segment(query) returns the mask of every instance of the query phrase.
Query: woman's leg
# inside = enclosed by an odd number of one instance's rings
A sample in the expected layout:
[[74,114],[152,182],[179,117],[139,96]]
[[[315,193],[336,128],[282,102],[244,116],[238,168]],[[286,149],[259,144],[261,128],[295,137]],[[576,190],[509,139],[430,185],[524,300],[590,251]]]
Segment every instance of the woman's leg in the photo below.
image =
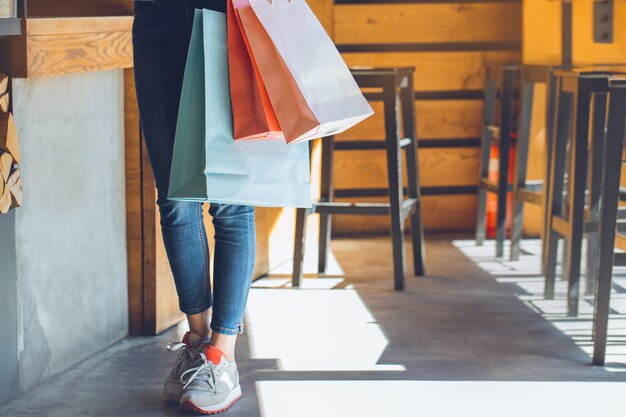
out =
[[211,344],[221,350],[229,361],[234,362],[234,351],[237,334],[243,330],[243,319],[254,267],[256,248],[254,208],[247,206],[220,204],[212,203],[209,210],[215,229],[214,277],[213,289],[214,293],[213,314],[211,325],[213,332]]
[[164,243],[175,281],[181,310],[187,315],[191,329],[204,338],[208,336],[209,310],[212,301],[209,280],[209,258],[207,240],[203,222],[203,212],[201,203],[171,201],[167,198],[176,124],[190,30],[187,9],[184,1],[174,0],[136,1],[133,34],[135,80],[144,140],[152,166],[158,194],[157,202],[161,217],[160,221]]

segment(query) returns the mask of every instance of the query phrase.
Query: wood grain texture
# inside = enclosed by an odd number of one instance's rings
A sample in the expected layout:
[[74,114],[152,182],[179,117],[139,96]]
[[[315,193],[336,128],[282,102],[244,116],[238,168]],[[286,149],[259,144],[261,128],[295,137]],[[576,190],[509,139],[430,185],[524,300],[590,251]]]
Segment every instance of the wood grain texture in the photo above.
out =
[[127,258],[129,310],[129,330],[131,334],[143,334],[143,267],[142,244],[142,205],[140,135],[139,117],[136,98],[133,70],[124,70],[124,119],[125,153],[126,208]]
[[[27,71],[29,77],[52,76],[73,73],[120,68],[129,68],[133,67],[132,58],[132,36],[131,32],[132,18],[120,18],[80,19],[43,19],[35,24],[36,18],[27,22],[28,33],[26,41]],[[105,27],[110,22],[110,28]]]
[[[454,231],[473,231],[475,227],[476,205],[476,195],[450,195],[446,196],[423,196],[421,206],[425,231],[431,232]],[[374,234],[389,234],[389,218],[385,216],[349,216],[335,215],[333,219],[333,231],[335,235]],[[358,201],[384,202],[384,198],[362,198]],[[405,224],[406,230],[410,230],[410,221]]]
[[107,16],[132,15],[133,11],[133,0],[65,0],[61,1],[39,0],[28,0],[28,10],[29,16],[36,17],[71,17],[94,16]]
[[485,69],[488,64],[494,62],[518,62],[520,57],[519,51],[469,51],[467,52],[379,52],[357,53],[343,53],[342,55],[347,64],[351,66],[392,67],[412,66],[416,68],[414,75],[414,87],[416,91],[444,91],[467,90],[482,90],[484,85]]
[[[417,100],[416,106],[417,139],[476,138],[481,136],[482,100]],[[384,129],[383,106],[382,101],[372,101],[371,104],[375,114],[361,123],[338,136],[338,140],[353,140],[374,139],[379,140],[385,137]]]
[[521,40],[520,4],[512,3],[494,3],[451,3],[439,4],[435,3],[405,4],[339,5],[335,7],[335,41],[339,44],[355,44],[469,42],[496,41],[500,42]]
[[[478,148],[429,148],[418,150],[420,181],[422,187],[435,186],[455,186],[478,185]],[[367,151],[335,151],[335,185],[336,189],[357,188],[388,188],[386,157],[384,150],[371,150]],[[406,185],[406,168],[404,181]]]
[[109,16],[105,17],[91,17],[69,18],[27,18],[26,31],[27,36],[39,36],[60,35],[81,34],[98,33],[121,32],[128,32],[132,30],[133,16]]
[[51,76],[90,71],[132,68],[132,16],[123,17],[75,18],[29,18],[26,22],[26,31],[24,35],[1,40],[2,70],[14,77],[21,78]]
[[156,204],[156,192],[154,179],[150,164],[149,156],[145,147],[140,146],[141,182],[142,216],[142,238],[143,270],[142,277],[143,287],[143,333],[149,335],[153,335],[157,333],[157,265],[158,264],[157,253],[156,219],[158,211]]

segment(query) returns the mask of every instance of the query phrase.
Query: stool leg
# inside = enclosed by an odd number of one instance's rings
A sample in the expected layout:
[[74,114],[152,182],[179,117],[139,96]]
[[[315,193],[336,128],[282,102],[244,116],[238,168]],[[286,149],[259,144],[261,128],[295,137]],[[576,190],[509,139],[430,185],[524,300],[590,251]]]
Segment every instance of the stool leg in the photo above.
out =
[[387,77],[383,84],[383,92],[385,123],[387,160],[390,206],[391,234],[393,250],[394,270],[394,286],[396,290],[402,290],[404,286],[404,226],[402,210],[402,205],[403,189],[401,167],[401,155],[399,145],[399,126],[398,119],[399,115],[398,106],[399,102],[396,90],[396,82],[395,77]]
[[522,95],[522,108],[520,118],[517,142],[515,169],[515,178],[513,184],[513,217],[511,237],[511,251],[510,258],[513,262],[519,260],[520,252],[520,244],[522,232],[524,201],[519,198],[517,194],[520,188],[525,187],[528,158],[528,152],[530,137],[530,132],[534,92],[534,83],[529,82],[525,82]]
[[584,223],[584,213],[587,172],[589,122],[591,95],[591,90],[587,82],[583,81],[578,84],[578,90],[574,97],[574,129],[572,133],[571,158],[569,180],[569,212],[570,238],[567,244],[568,263],[564,265],[564,275],[568,280],[568,316],[578,316],[578,310],[582,242]]
[[562,210],[563,190],[563,179],[565,171],[565,158],[571,115],[571,94],[567,93],[563,93],[559,91],[557,96],[555,121],[551,157],[549,182],[550,184],[550,190],[547,203],[548,207],[547,212],[545,243],[545,257],[544,261],[545,281],[545,287],[544,294],[545,298],[550,299],[554,298],[557,252],[557,246],[559,237],[558,233],[553,230],[552,225],[554,215],[561,215]]
[[411,230],[414,273],[417,276],[423,276],[425,272],[424,260],[425,256],[424,243],[424,235],[421,217],[421,200],[419,184],[419,165],[416,128],[415,99],[413,82],[413,78],[409,74],[407,86],[402,89],[401,94],[402,110],[403,132],[404,138],[412,138],[412,143],[405,147],[406,151],[406,164],[408,183],[408,190],[409,198],[415,200],[415,206],[411,215]]
[[[329,137],[322,139],[321,174],[321,201],[329,202],[334,200],[333,175],[333,165],[334,149],[335,139],[333,135]],[[331,214],[320,213],[319,236],[318,263],[318,272],[322,274],[326,272],[327,266],[327,256],[330,246],[332,219]]]
[[[497,96],[497,88],[495,80],[487,77],[484,92],[483,123],[483,128],[481,140],[479,175],[479,179],[488,179],[489,165],[492,141],[492,134],[487,127],[495,123],[495,104]],[[487,191],[479,185],[478,190],[477,219],[476,224],[476,244],[481,247],[486,236],[486,209]]]
[[594,345],[592,365],[604,365],[605,361],[606,345],[607,336],[614,251],[614,246],[619,196],[621,161],[624,146],[625,130],[624,120],[626,116],[626,88],[611,88],[610,103],[607,127],[606,146],[601,193],[600,215],[599,260],[597,266],[597,283],[594,310]]
[[295,236],[292,277],[292,287],[300,287],[303,276],[303,265],[305,248],[306,230],[306,221],[307,217],[310,212],[309,209],[299,208],[296,211]]
[[[545,132],[546,156],[545,164],[546,168],[543,189],[543,205],[544,213],[542,235],[542,260],[546,260],[547,252],[546,246],[548,230],[549,208],[548,202],[550,193],[551,182],[550,178],[554,137],[555,132],[554,128],[557,100],[557,83],[553,74],[550,74],[547,80],[546,87],[547,100],[546,107],[546,128]],[[545,262],[542,262],[542,268],[544,275],[546,274],[545,267]]]
[[498,182],[496,224],[496,257],[502,257],[504,253],[504,242],[506,235],[506,217],[508,193],[509,175],[509,156],[511,140],[515,83],[518,73],[517,69],[513,70],[505,69],[503,76],[503,82],[501,106],[501,117],[499,149],[499,159]]
[[[598,224],[600,211],[600,190],[604,147],[607,94],[599,93],[592,96],[592,125],[591,129],[592,135],[591,143],[590,168],[591,176],[589,190],[589,222],[594,225]],[[595,277],[597,265],[598,247],[599,230],[593,230],[588,233],[587,240],[587,265],[585,287],[585,295],[593,295],[595,288]]]

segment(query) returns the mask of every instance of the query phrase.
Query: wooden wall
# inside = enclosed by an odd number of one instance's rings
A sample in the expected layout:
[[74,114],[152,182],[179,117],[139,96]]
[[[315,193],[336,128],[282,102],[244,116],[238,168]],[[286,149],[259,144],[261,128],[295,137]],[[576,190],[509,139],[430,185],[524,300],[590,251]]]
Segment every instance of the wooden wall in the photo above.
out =
[[[336,0],[334,10],[334,39],[349,66],[416,66],[415,81],[420,170],[425,228],[430,231],[467,231],[474,230],[483,87],[486,63],[491,62],[515,62],[521,59],[521,3],[517,1],[453,2],[398,1]],[[386,183],[385,155],[382,151],[354,151],[336,153],[336,188],[383,188]],[[339,234],[388,232],[388,219],[384,217],[361,217],[335,216],[334,230]],[[340,136],[339,140],[383,139],[382,102],[371,102],[377,115]]]
[[[571,1],[572,13],[572,31],[571,35],[572,53],[572,61],[574,65],[607,64],[626,64],[626,1],[614,1],[613,43],[594,43],[593,34],[593,0]],[[562,59],[562,2],[547,0],[523,0],[523,62],[530,64],[560,64]]]

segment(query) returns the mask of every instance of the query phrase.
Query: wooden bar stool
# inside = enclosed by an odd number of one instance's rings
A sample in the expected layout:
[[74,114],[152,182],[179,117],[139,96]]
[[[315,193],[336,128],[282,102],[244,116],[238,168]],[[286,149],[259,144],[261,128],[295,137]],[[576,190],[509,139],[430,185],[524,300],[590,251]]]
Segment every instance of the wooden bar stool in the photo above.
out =
[[[497,197],[496,232],[496,257],[503,257],[506,229],[507,196],[512,187],[508,180],[509,168],[509,155],[514,129],[514,111],[515,91],[519,76],[519,65],[493,65],[488,67],[484,93],[483,124],[483,131],[481,140],[476,235],[476,244],[481,247],[486,236],[486,205],[488,193],[495,193]],[[488,178],[491,149],[493,141],[498,142],[499,160],[498,179],[495,183]],[[497,102],[500,96],[500,123],[496,126]]]
[[[548,190],[544,261],[545,283],[545,297],[551,300],[554,296],[558,238],[565,238],[565,245],[563,267],[563,276],[568,282],[567,316],[577,316],[580,280],[580,265],[583,235],[585,231],[593,235],[593,216],[585,223],[585,202],[587,193],[589,124],[590,114],[594,115],[593,120],[600,121],[600,125],[594,123],[592,146],[592,156],[597,156],[603,145],[603,127],[602,122],[606,106],[606,94],[608,90],[607,72],[594,69],[576,69],[555,71],[556,93],[556,107],[550,167]],[[591,189],[599,181],[600,165],[592,159],[591,168]],[[593,214],[593,207],[597,206],[597,193],[590,192],[587,206],[592,208],[591,217]],[[587,243],[593,253],[596,239],[592,237]],[[567,197],[564,198],[564,185],[567,181]],[[566,173],[566,161],[569,158],[569,173]],[[568,141],[570,143],[569,156],[567,150]],[[590,108],[594,94],[593,109]]]
[[[414,67],[399,67],[397,68],[381,68],[353,69],[352,73],[361,88],[370,88],[381,89],[384,108],[385,140],[366,140],[343,142],[335,142],[334,137],[324,138],[322,142],[322,158],[321,199],[310,209],[297,209],[293,273],[292,277],[293,287],[298,287],[302,281],[306,222],[306,217],[311,213],[320,213],[320,234],[318,272],[323,274],[326,269],[326,260],[331,234],[331,218],[332,214],[367,215],[389,215],[393,250],[394,286],[396,290],[402,290],[405,284],[404,269],[405,261],[404,234],[404,222],[409,217],[411,221],[411,228],[414,268],[415,275],[419,276],[424,275],[424,241],[420,207],[421,202],[419,185],[415,115],[415,101],[413,81]],[[370,190],[342,190],[342,194],[335,193],[333,186],[333,155],[335,151],[367,150],[384,149],[387,155],[388,190],[383,190],[389,199],[389,203],[347,203],[333,201],[335,197],[360,197],[373,195]],[[404,198],[404,192],[402,172],[402,148],[406,151],[407,176],[408,182],[407,199]],[[399,135],[402,124],[403,136]]]
[[[550,156],[555,105],[555,87],[553,71],[558,68],[548,65],[524,65],[521,70],[520,83],[522,88],[521,99],[521,108],[518,126],[518,132],[516,140],[516,150],[514,166],[515,177],[514,177],[512,197],[513,201],[513,217],[511,235],[511,248],[510,259],[514,261],[519,260],[523,220],[524,203],[543,205],[547,191],[543,180],[526,181],[530,138],[530,131],[532,123],[532,111],[534,103],[534,91],[536,84],[546,84],[546,141],[547,155],[545,163],[547,167],[546,172],[550,172]],[[544,236],[546,222],[544,217]]]
[[597,365],[604,365],[605,361],[610,307],[610,296],[612,284],[612,273],[613,265],[626,266],[626,252],[614,253],[615,247],[626,251],[626,236],[622,234],[616,235],[617,221],[620,216],[618,205],[620,198],[620,187],[622,160],[626,135],[626,77],[609,77],[609,103],[604,153],[602,159],[603,165],[600,189],[599,236],[597,271],[597,281],[593,323],[594,332],[593,336],[594,344],[592,364]]

